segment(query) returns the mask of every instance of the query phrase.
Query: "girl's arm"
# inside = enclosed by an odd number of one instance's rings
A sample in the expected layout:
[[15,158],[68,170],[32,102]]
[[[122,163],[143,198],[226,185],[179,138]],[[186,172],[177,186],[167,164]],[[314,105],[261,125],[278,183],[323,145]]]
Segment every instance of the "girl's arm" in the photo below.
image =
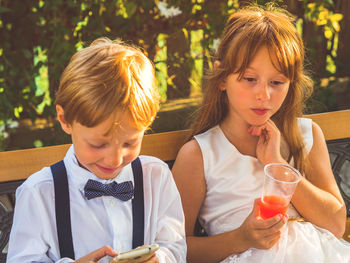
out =
[[[313,140],[313,145],[311,150],[307,157],[309,162],[305,177],[299,182],[292,199],[293,204],[301,215],[308,221],[318,226],[326,229],[333,233],[338,238],[342,237],[345,230],[346,214],[346,208],[333,175],[328,152],[324,136],[320,127],[315,123],[312,124]],[[271,119],[265,124],[258,127],[252,127],[247,131],[255,136],[259,136],[259,141],[257,147],[257,157],[263,165],[273,162],[281,162],[288,163],[281,157],[280,150],[280,132]]]
[[336,237],[340,238],[344,234],[346,218],[346,208],[335,180],[332,170],[329,155],[324,136],[320,127],[314,122],[312,126],[313,134],[313,146],[308,156],[309,168],[306,172],[306,178],[304,178],[299,182],[292,200],[293,204],[299,212],[306,220],[311,222],[318,226],[326,229],[333,233]]
[[256,220],[257,208],[256,204],[252,212],[238,229],[214,236],[204,237],[198,237],[194,236],[194,228],[198,215],[201,206],[206,194],[206,184],[204,175],[202,154],[198,144],[194,139],[184,145],[179,152],[172,170],[177,186],[181,196],[185,217],[185,226],[187,245],[187,262],[199,262],[203,263],[210,262],[218,262],[233,254],[242,252],[252,247],[264,249],[272,247],[278,240],[280,236],[280,230],[287,219],[278,215],[267,220]]

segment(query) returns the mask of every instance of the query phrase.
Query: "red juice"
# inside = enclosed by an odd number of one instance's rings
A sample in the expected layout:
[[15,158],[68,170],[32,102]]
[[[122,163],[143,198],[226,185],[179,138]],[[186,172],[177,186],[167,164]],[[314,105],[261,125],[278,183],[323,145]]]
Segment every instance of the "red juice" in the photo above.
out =
[[266,219],[270,218],[278,214],[285,214],[288,207],[288,202],[283,197],[279,196],[272,195],[270,196],[266,196],[259,202],[260,216],[261,218]]

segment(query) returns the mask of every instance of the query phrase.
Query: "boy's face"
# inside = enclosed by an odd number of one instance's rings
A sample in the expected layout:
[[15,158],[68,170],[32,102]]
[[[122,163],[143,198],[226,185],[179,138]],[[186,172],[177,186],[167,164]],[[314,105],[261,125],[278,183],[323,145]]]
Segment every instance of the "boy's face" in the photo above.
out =
[[64,131],[72,136],[72,140],[74,147],[76,157],[80,164],[82,166],[92,172],[98,177],[102,179],[111,179],[117,176],[122,169],[124,167],[135,159],[140,153],[141,144],[145,129],[141,130],[137,129],[134,124],[129,113],[122,113],[116,121],[112,116],[95,127],[86,127],[77,122],[75,122],[71,125],[64,121],[63,108],[57,105],[57,112],[58,118]]

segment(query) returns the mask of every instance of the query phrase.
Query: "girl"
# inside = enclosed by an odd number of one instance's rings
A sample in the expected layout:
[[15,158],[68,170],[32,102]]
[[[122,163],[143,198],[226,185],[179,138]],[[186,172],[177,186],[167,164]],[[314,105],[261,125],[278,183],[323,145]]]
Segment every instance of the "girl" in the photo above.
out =
[[[174,164],[173,173],[182,198],[185,216],[188,251],[188,262],[341,262],[350,262],[350,245],[339,239],[345,231],[346,209],[338,188],[333,176],[325,140],[320,127],[309,119],[301,118],[305,100],[310,96],[312,89],[312,81],[305,73],[303,66],[304,56],[303,42],[292,23],[292,18],[286,11],[275,8],[248,7],[237,12],[230,17],[224,31],[216,56],[213,70],[207,76],[207,84],[202,105],[193,126],[192,133],[193,139],[186,143],[181,149]],[[258,199],[261,195],[264,175],[263,168],[268,163],[288,163],[298,169],[304,175],[295,192],[286,217],[280,214],[265,220],[258,219]],[[197,218],[208,234],[208,237],[194,237],[194,229]],[[306,222],[301,222],[296,218],[303,218]]]

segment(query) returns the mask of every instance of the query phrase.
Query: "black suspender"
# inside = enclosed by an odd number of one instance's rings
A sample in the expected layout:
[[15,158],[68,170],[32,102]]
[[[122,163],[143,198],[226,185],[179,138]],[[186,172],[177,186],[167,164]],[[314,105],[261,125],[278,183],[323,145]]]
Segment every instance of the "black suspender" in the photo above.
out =
[[65,166],[63,161],[61,161],[51,166],[51,170],[53,175],[54,182],[55,196],[55,202],[56,222],[58,239],[60,251],[61,258],[66,257],[73,259],[75,259],[73,246],[71,226],[70,209],[69,191],[67,175]]
[[[69,190],[66,170],[63,161],[61,161],[51,166],[51,170],[53,175],[55,192],[55,207],[57,231],[61,258],[66,257],[75,259],[73,246],[71,226],[70,213]],[[143,183],[143,176],[141,163],[139,157],[132,162],[132,167],[134,179],[134,197],[132,201],[133,225],[133,236],[132,247],[135,248],[144,244],[144,206]]]
[[132,248],[135,248],[144,244],[144,204],[143,181],[143,176],[141,163],[139,157],[132,162],[132,167],[134,179],[134,197],[132,201],[133,226],[133,235]]

